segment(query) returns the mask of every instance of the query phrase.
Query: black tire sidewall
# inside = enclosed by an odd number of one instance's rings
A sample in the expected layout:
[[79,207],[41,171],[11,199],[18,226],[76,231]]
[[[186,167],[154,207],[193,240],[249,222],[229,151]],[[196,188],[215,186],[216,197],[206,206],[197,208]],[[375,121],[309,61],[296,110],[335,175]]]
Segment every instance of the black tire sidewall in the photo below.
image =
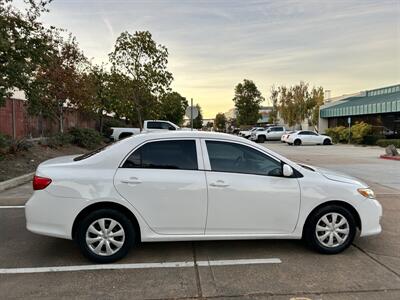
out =
[[266,140],[267,139],[263,136],[258,136],[258,142],[260,143],[264,143]]
[[330,145],[331,143],[329,139],[325,139],[323,142],[323,145]]
[[[309,247],[310,247],[318,252],[325,254],[335,254],[339,253],[343,251],[350,246],[354,239],[356,234],[356,222],[354,217],[349,210],[344,207],[337,205],[328,205],[318,209],[310,216],[305,225],[303,237]],[[349,235],[346,240],[343,244],[334,248],[324,247],[318,240],[315,233],[315,228],[319,219],[327,213],[338,213],[345,217],[349,225]]]
[[[136,235],[132,223],[127,216],[119,211],[112,209],[100,209],[93,212],[89,213],[86,217],[81,220],[78,227],[76,236],[78,245],[83,255],[92,261],[99,263],[110,263],[118,260],[122,258],[127,255],[127,254],[134,244]],[[101,256],[96,254],[90,250],[86,243],[86,232],[88,227],[95,221],[102,218],[110,218],[120,223],[123,228],[125,232],[125,240],[124,244],[120,250],[114,254],[110,256]]]
[[300,146],[302,142],[301,141],[300,139],[296,139],[293,144],[296,146]]

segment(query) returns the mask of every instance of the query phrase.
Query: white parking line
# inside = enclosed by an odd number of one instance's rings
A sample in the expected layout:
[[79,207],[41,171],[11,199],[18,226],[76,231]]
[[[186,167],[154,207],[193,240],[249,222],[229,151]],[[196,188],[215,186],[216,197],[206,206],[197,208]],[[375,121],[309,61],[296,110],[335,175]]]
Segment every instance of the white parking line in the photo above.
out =
[[266,259],[250,259],[228,260],[202,261],[197,261],[197,263],[191,262],[173,262],[151,263],[142,263],[120,264],[104,264],[90,265],[68,266],[41,267],[23,268],[8,268],[0,269],[0,274],[16,274],[39,273],[60,272],[79,271],[102,270],[139,269],[166,268],[178,268],[193,267],[196,265],[201,267],[206,266],[224,266],[239,265],[262,264],[277,264],[282,262],[279,258],[268,258]]
[[25,206],[23,205],[21,206],[0,206],[0,209],[14,209],[25,208]]

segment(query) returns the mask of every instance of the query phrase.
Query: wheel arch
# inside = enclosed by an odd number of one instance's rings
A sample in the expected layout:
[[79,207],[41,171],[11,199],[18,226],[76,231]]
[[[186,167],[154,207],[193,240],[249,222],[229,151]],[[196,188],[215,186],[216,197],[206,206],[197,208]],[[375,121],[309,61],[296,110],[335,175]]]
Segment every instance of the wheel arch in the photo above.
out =
[[128,217],[134,227],[135,231],[137,235],[137,240],[141,242],[141,233],[139,223],[135,215],[126,207],[120,204],[114,202],[105,201],[101,202],[97,202],[90,205],[84,208],[76,217],[73,223],[71,235],[73,240],[76,240],[76,235],[79,222],[86,216],[90,213],[97,210],[102,209],[113,209],[118,211],[122,213]]
[[304,231],[306,227],[307,226],[311,216],[319,209],[323,207],[331,205],[335,205],[343,207],[347,209],[348,209],[355,219],[357,228],[361,231],[362,227],[361,219],[359,214],[355,208],[350,204],[347,202],[339,200],[333,200],[326,202],[322,203],[314,208],[308,215],[304,223],[302,230],[302,236],[304,235]]

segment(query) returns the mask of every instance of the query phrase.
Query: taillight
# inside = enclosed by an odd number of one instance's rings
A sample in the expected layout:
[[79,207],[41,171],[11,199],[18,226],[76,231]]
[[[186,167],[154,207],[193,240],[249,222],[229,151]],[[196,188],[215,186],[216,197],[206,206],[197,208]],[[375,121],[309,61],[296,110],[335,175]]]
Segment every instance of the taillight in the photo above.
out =
[[50,178],[48,178],[37,176],[35,175],[33,178],[33,189],[36,190],[41,190],[46,188],[52,181]]

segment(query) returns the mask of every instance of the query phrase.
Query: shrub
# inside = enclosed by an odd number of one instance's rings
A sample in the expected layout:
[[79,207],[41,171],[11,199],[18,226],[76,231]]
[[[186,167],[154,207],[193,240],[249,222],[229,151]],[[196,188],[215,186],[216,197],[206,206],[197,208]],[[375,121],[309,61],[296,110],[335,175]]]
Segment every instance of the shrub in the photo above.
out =
[[8,153],[10,153],[14,154],[18,152],[25,151],[29,150],[33,145],[33,143],[28,141],[25,139],[21,139],[17,140],[11,140],[10,144],[8,148]]
[[47,146],[49,146],[51,148],[55,148],[64,146],[72,143],[74,139],[74,138],[71,134],[67,133],[59,133],[49,137],[47,140]]
[[385,136],[381,134],[372,134],[364,136],[363,143],[363,144],[368,145],[376,145],[378,140],[383,139],[385,139]]
[[364,137],[368,135],[372,132],[372,127],[371,125],[364,122],[359,122],[352,126],[351,127],[351,141],[358,144],[362,144],[364,140]]
[[382,147],[386,147],[390,145],[394,145],[396,148],[400,148],[400,139],[381,139],[377,141],[376,144]]
[[93,149],[101,145],[102,141],[102,136],[96,130],[87,128],[78,128],[74,127],[69,130],[69,133],[72,137],[72,143],[81,147],[88,149]]
[[328,128],[325,130],[325,134],[331,137],[333,142],[335,143],[344,142],[348,140],[348,130],[347,128],[343,126],[339,126],[339,127]]
[[0,151],[2,150],[6,151],[4,150],[9,146],[11,141],[9,137],[0,133]]

